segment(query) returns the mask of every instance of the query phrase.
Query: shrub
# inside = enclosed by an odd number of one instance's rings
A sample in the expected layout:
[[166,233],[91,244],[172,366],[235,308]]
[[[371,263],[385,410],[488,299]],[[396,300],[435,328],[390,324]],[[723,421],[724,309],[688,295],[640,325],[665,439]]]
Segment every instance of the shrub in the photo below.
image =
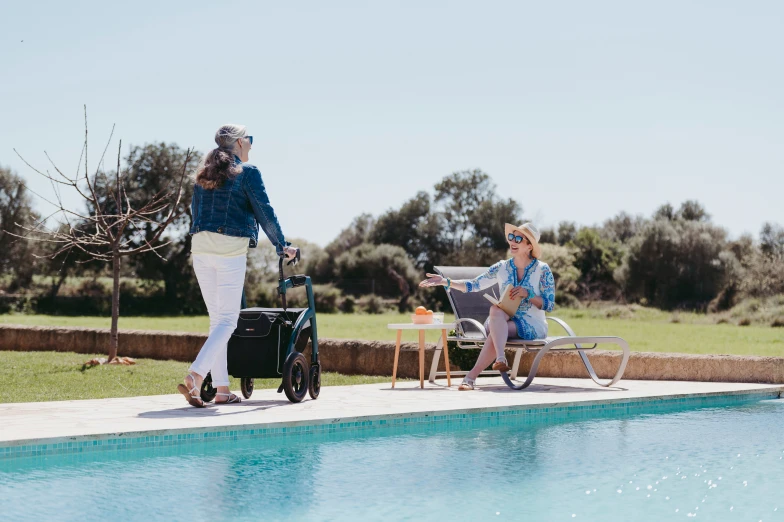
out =
[[374,295],[370,295],[366,300],[363,307],[364,311],[369,314],[381,314],[387,311],[387,307],[385,302],[381,297]]
[[277,284],[269,282],[265,283],[258,282],[254,282],[254,284],[245,283],[245,293],[247,305],[250,307],[278,307],[280,304],[277,294]]
[[763,225],[760,234],[760,249],[764,255],[780,260],[784,260],[784,227],[778,224],[768,222]]
[[[72,294],[55,296],[47,295],[29,299],[27,309],[19,311],[30,313],[70,316],[89,315],[107,316],[111,314],[111,291],[101,281],[90,279],[81,283]],[[203,301],[200,297],[174,307],[164,297],[164,289],[160,286],[139,286],[132,283],[120,282],[120,298],[125,316],[167,316],[189,314],[202,314],[206,313]],[[119,322],[122,326],[122,315]]]
[[602,235],[608,239],[621,243],[625,243],[636,235],[645,222],[645,219],[641,216],[633,216],[625,212],[622,212],[617,215],[605,221],[601,229]]
[[777,258],[765,255],[760,252],[754,252],[747,258],[741,260],[745,268],[739,272],[738,292],[741,298],[746,297],[757,297],[761,298],[784,294],[784,259]]
[[338,302],[342,295],[340,290],[331,285],[314,285],[314,299],[316,312],[321,313],[336,313],[338,310]]
[[34,256],[37,246],[27,241],[20,240],[11,234],[27,235],[21,226],[27,225],[31,226],[38,221],[39,217],[34,210],[30,192],[22,178],[17,175],[9,169],[0,166],[0,253],[0,275],[10,274],[8,290],[12,292],[29,286],[38,264]]
[[562,292],[560,293],[556,293],[555,302],[557,307],[577,309],[584,307],[579,299],[573,295],[566,293]]
[[732,317],[739,318],[747,316],[752,315],[757,312],[762,308],[762,304],[761,300],[756,298],[748,299],[743,301],[731,309],[730,313]]
[[651,305],[666,309],[681,307],[701,308],[717,296],[725,284],[726,258],[720,256],[725,244],[726,231],[707,222],[659,219],[644,226],[638,235],[630,241],[629,252],[623,264],[616,272],[616,276],[628,298],[635,300],[646,299]]
[[615,306],[610,306],[602,310],[604,317],[610,319],[628,319],[633,318],[635,314],[636,308],[628,306],[618,305],[613,305]]
[[579,281],[580,295],[593,300],[617,297],[619,288],[613,277],[614,272],[621,263],[623,255],[623,249],[620,243],[603,238],[597,229],[590,228],[582,228],[576,235],[570,244],[575,247],[575,265],[580,271]]
[[737,321],[741,320],[745,318],[756,324],[770,324],[781,318],[784,318],[784,296],[775,296],[768,298],[752,298],[743,300],[727,312],[721,314]]
[[451,311],[451,307],[444,287],[428,288],[417,288],[416,291],[409,300],[409,309],[406,311],[411,311],[417,306],[423,306],[436,312]]
[[340,304],[339,308],[341,312],[349,314],[355,313],[356,309],[356,300],[351,296],[345,296]]
[[102,283],[95,279],[88,279],[83,281],[76,290],[75,295],[82,297],[97,299],[110,298],[111,294],[110,290]]
[[345,292],[356,296],[371,292],[383,297],[407,298],[420,280],[420,276],[410,259],[402,247],[390,245],[374,245],[365,243],[342,254],[335,260],[336,285]]
[[480,266],[488,267],[502,259],[508,258],[508,248],[502,249],[494,249],[487,246],[474,238],[470,238],[464,242],[462,248],[451,252],[445,255],[440,259],[439,264],[447,266]]
[[540,231],[540,244],[557,244],[557,231],[553,228],[545,228]]
[[[278,295],[276,283],[264,283],[251,286],[246,285],[246,300],[249,307],[277,308],[283,306]],[[337,313],[338,305],[342,295],[340,291],[332,285],[324,285],[314,284],[313,289],[316,312],[327,313]],[[308,306],[306,288],[298,287],[287,291],[286,298],[288,307],[295,308],[304,308]]]
[[563,246],[552,244],[541,244],[542,250],[541,259],[549,265],[553,274],[556,285],[556,302],[559,303],[561,298],[564,294],[569,294],[573,296],[576,292],[578,287],[577,282],[580,276],[580,272],[575,266],[576,252],[576,248],[572,246]]
[[0,295],[0,314],[14,313],[27,314],[33,314],[37,313],[37,306],[38,298],[29,296],[14,296]]
[[[456,365],[461,370],[466,371],[470,371],[476,363],[479,352],[477,349],[464,349],[458,348],[456,341],[448,341],[448,346],[450,363]],[[454,336],[454,330],[449,334]]]

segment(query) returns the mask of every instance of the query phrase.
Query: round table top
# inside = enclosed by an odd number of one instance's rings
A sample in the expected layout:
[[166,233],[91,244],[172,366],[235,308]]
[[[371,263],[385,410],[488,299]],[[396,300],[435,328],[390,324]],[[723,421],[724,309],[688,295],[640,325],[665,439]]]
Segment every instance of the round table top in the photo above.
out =
[[456,323],[432,324],[399,323],[400,324],[388,324],[388,329],[397,330],[448,330],[456,328]]

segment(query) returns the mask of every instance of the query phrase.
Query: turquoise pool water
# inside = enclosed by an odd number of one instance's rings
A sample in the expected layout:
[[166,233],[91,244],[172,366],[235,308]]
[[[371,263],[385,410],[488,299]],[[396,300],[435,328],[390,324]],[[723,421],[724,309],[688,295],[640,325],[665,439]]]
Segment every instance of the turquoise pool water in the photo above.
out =
[[662,413],[547,421],[511,417],[456,426],[452,423],[231,442],[216,442],[147,449],[0,460],[0,520],[343,520],[348,518],[362,520],[622,520],[784,520],[784,400],[767,400],[737,406],[683,409]]

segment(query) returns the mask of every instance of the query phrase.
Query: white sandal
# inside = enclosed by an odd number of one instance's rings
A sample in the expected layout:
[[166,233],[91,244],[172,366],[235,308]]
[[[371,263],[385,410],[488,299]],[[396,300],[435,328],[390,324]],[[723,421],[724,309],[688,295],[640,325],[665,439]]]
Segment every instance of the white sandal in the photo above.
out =
[[199,408],[203,408],[206,406],[200,395],[200,391],[196,385],[196,380],[193,373],[188,373],[185,379],[191,378],[192,387],[188,388],[185,384],[180,384],[176,387],[180,393],[185,396],[188,403],[193,406]]
[[236,404],[241,402],[241,399],[236,395],[232,393],[223,393],[217,392],[215,396],[223,396],[229,398],[225,401],[216,401],[215,404]]
[[459,391],[471,391],[475,389],[475,380],[467,379],[469,378],[464,378],[464,379],[458,388]]

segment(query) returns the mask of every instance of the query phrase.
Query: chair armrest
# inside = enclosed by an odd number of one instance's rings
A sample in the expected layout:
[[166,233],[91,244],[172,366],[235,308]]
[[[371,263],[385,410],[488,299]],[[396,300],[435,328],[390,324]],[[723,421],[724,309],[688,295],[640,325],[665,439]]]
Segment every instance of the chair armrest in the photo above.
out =
[[566,331],[568,335],[573,337],[577,335],[572,329],[566,322],[559,318],[552,316],[547,316],[546,319],[551,321],[559,325]]

